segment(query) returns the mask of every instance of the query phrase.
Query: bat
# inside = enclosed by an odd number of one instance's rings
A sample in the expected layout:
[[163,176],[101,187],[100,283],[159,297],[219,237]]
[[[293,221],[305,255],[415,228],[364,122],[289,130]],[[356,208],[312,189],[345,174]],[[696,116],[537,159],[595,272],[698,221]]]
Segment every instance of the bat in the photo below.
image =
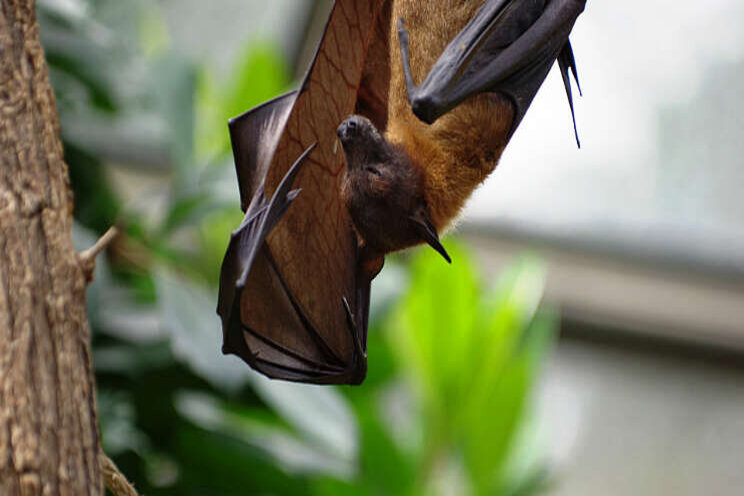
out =
[[361,384],[367,372],[366,346],[371,282],[383,267],[385,254],[425,242],[451,262],[438,236],[450,225],[475,187],[490,174],[554,62],[558,61],[573,116],[569,71],[577,79],[576,66],[568,36],[586,0],[452,0],[336,0],[317,52],[299,89],[275,99],[229,121],[244,219],[232,234],[221,269],[218,308],[223,330],[223,353],[237,355],[256,370],[272,378],[320,384]]
[[554,62],[558,61],[572,114],[573,108],[569,71],[577,78],[576,66],[568,36],[578,15],[583,11],[585,0],[490,0],[481,5],[478,1],[440,0],[436,2],[399,0],[394,3],[393,19],[397,19],[397,39],[391,39],[391,83],[389,97],[388,125],[382,134],[370,119],[352,115],[340,125],[338,133],[343,144],[348,170],[341,194],[369,254],[376,256],[426,242],[449,262],[450,258],[440,243],[438,234],[448,227],[474,189],[494,170],[502,153]]

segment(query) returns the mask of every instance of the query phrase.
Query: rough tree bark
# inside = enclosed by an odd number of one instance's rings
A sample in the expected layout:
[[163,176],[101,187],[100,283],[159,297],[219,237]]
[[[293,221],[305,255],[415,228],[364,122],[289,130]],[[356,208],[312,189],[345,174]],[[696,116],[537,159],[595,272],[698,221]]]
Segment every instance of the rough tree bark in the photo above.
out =
[[89,328],[84,305],[85,300],[87,261],[76,255],[72,242],[72,195],[60,140],[54,95],[48,80],[48,71],[39,39],[33,0],[0,0],[0,215],[0,495],[60,494],[65,495],[103,494],[103,475],[98,460],[99,446],[89,340]]

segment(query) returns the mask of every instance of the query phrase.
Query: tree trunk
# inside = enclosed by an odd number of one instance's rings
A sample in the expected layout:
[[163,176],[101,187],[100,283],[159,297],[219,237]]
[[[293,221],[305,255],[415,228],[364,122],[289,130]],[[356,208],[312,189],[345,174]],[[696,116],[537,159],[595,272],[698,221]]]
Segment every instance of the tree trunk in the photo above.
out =
[[99,443],[89,342],[89,327],[85,311],[86,269],[74,250],[71,237],[72,217],[72,199],[67,168],[64,162],[54,95],[48,80],[48,71],[39,39],[33,0],[0,0],[0,151],[2,158],[0,169],[0,495],[66,495],[103,494],[102,473],[98,463]]

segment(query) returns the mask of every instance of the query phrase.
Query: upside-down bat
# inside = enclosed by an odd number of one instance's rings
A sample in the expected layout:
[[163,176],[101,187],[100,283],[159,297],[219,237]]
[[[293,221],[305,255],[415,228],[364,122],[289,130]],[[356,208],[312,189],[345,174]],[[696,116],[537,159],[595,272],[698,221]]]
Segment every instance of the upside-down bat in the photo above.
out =
[[447,227],[477,185],[490,174],[554,62],[558,61],[573,114],[569,70],[576,79],[576,68],[568,36],[586,0],[336,0],[315,57],[300,88],[229,121],[244,218],[230,240],[221,273],[218,309],[223,329],[223,352],[236,354],[261,373],[274,378],[313,383],[361,383],[366,375],[366,339],[371,281],[381,269],[387,253],[426,242],[449,260],[437,234]]

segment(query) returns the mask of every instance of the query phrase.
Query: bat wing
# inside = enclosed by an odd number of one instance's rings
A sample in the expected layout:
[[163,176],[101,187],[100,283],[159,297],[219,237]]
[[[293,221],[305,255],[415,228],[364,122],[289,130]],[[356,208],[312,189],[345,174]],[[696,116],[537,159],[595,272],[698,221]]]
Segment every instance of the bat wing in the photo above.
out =
[[336,144],[336,128],[351,113],[362,113],[383,127],[387,118],[389,3],[383,0],[337,0],[332,10],[320,46],[299,90],[274,99],[230,121],[230,131],[245,219],[231,237],[221,271],[218,311],[223,323],[223,353],[237,354],[252,367],[269,377],[311,383],[361,383],[366,375],[366,338],[371,280],[360,269],[357,241],[350,219],[338,196],[345,166],[343,154]]
[[450,42],[420,86],[414,85],[409,64],[409,41],[403,20],[399,20],[398,27],[409,101],[415,114],[423,121],[431,123],[471,96],[483,92],[499,92],[510,97],[516,107],[511,133],[515,131],[554,62],[558,60],[573,117],[573,103],[569,75],[570,70],[577,80],[575,60],[568,37],[577,17],[583,12],[586,0],[488,0],[463,30]]

